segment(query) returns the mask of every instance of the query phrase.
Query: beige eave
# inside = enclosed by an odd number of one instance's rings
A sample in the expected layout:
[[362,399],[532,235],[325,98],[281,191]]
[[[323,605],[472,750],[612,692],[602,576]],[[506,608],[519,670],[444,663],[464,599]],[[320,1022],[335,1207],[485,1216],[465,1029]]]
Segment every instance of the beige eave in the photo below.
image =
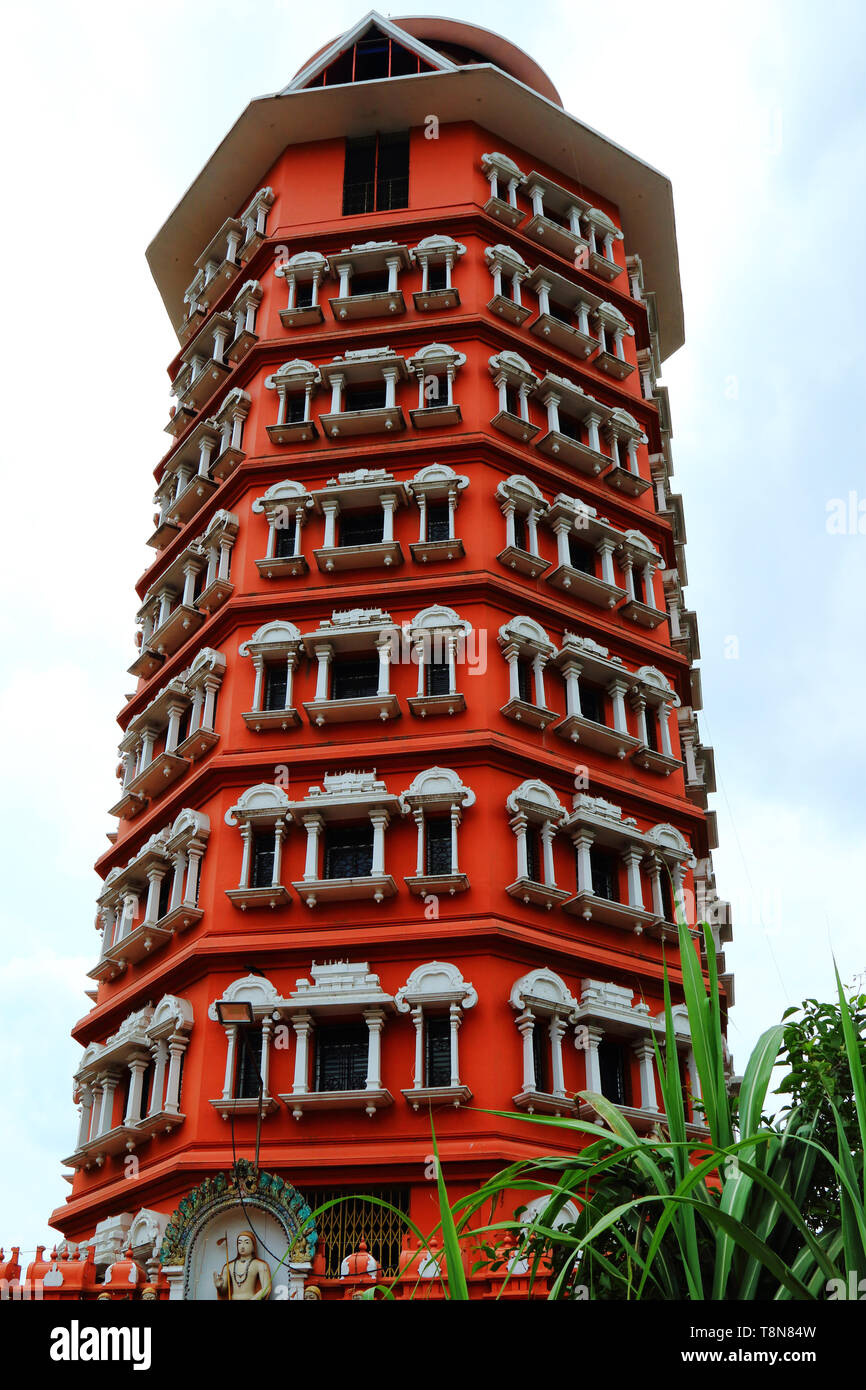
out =
[[646,287],[657,295],[661,357],[666,358],[683,345],[684,332],[672,189],[667,177],[499,69],[487,64],[460,68],[457,72],[435,72],[258,98],[249,104],[150,244],[146,257],[174,327],[178,330],[183,320],[183,298],[195,261],[216,230],[245,203],[287,146],[424,124],[428,112],[435,111],[441,124],[473,121],[588,189],[611,199],[620,208],[626,247],[641,256]]

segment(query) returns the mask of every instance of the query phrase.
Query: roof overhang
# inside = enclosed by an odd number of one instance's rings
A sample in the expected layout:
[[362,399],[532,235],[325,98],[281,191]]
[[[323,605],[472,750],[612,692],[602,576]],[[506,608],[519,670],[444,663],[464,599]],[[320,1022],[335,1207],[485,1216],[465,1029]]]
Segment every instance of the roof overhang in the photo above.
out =
[[222,221],[235,213],[288,146],[425,124],[427,113],[436,111],[440,124],[473,122],[549,165],[572,180],[607,197],[619,207],[627,246],[642,257],[646,287],[656,293],[661,357],[669,357],[685,341],[672,189],[669,178],[495,66],[485,64],[438,72],[266,96],[250,102],[148,247],[147,259],[173,326],[181,327],[184,293],[191,279],[194,261]]

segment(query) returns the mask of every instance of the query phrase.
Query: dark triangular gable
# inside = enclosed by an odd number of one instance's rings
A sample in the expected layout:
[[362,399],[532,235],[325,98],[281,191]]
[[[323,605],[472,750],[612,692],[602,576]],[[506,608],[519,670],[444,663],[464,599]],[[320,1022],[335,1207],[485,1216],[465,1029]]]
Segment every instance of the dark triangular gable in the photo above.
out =
[[338,85],[453,69],[455,65],[377,14],[373,11],[331,46],[293,80],[285,92]]

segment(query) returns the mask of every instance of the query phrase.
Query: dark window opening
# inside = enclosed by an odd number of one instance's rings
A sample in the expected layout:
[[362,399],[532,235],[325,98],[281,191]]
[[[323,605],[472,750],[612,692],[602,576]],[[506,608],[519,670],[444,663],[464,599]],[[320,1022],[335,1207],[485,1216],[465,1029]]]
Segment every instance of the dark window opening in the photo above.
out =
[[286,526],[276,526],[275,531],[275,557],[280,558],[292,557],[295,553],[296,523],[294,516]]
[[346,660],[340,660],[334,663],[332,671],[331,699],[336,700],[371,697],[378,693],[379,671],[379,660],[377,656]]
[[325,879],[335,879],[367,877],[371,874],[373,858],[373,828],[371,824],[346,826],[327,826],[325,833]]
[[605,699],[603,691],[598,687],[580,680],[580,704],[583,717],[601,725],[606,725],[605,712]]
[[264,710],[282,710],[286,708],[287,686],[287,663],[283,661],[278,664],[268,664],[265,668],[264,693]]
[[296,394],[286,397],[286,423],[302,423],[305,419],[305,396]]
[[272,886],[275,851],[275,833],[273,829],[254,832],[252,846],[250,886],[254,888],[268,887]]
[[550,1094],[550,1058],[549,1031],[546,1021],[536,1017],[532,1034],[532,1041],[536,1091]]
[[451,1037],[450,1020],[448,1015],[425,1018],[425,1084],[429,1087],[448,1087],[451,1083]]
[[528,553],[527,534],[527,522],[525,514],[519,513],[515,513],[514,518],[514,544],[516,548]]
[[344,172],[343,201],[343,216],[406,207],[408,203],[409,159],[409,131],[347,139]]
[[351,277],[350,290],[352,296],[358,296],[362,295],[387,292],[388,288],[389,274],[387,270],[356,274]]
[[386,392],[384,382],[382,385],[348,386],[345,390],[343,407],[345,411],[380,409],[384,408],[386,401]]
[[157,911],[157,920],[161,920],[166,915],[169,910],[173,880],[173,873],[169,869],[164,875],[160,883],[159,895]]
[[534,883],[539,883],[543,882],[541,869],[542,861],[540,838],[538,827],[528,825],[525,832],[527,867],[527,878]]
[[426,874],[431,875],[448,875],[452,873],[452,859],[451,824],[450,819],[426,819],[425,826],[426,862]]
[[601,1091],[606,1098],[618,1105],[629,1105],[629,1067],[625,1048],[620,1044],[604,1039],[599,1044],[598,1051]]
[[192,711],[190,706],[183,711],[179,721],[177,737],[175,747],[183,743],[189,733]]
[[528,660],[519,657],[517,664],[519,698],[524,702],[530,704],[534,704],[532,667]]
[[311,307],[313,303],[313,280],[296,282],[296,296],[295,303],[297,308],[304,308]]
[[235,1097],[239,1099],[259,1097],[261,1081],[261,1065],[263,1038],[261,1027],[243,1026],[238,1028],[236,1039],[235,1082]]
[[654,707],[650,706],[645,711],[646,745],[652,752],[658,752],[659,748],[657,719],[657,715]]
[[362,1089],[366,1086],[369,1032],[366,1023],[350,1025],[329,1025],[317,1029],[315,1045],[315,1091],[320,1092],[332,1092]]
[[550,298],[549,301],[549,312],[550,316],[568,325],[572,325],[572,310]]
[[585,442],[584,437],[584,426],[581,422],[560,412],[559,419],[559,433],[572,440],[581,444]]
[[428,275],[427,280],[428,290],[433,291],[446,289],[447,285],[447,268],[444,262],[435,264],[428,264]]
[[519,398],[519,394],[516,388],[510,385],[506,385],[505,393],[506,399],[506,408],[507,412],[521,419]]
[[383,538],[383,513],[381,509],[370,512],[348,512],[339,517],[340,546],[351,546],[381,543]]
[[431,660],[425,665],[425,693],[430,696],[450,694],[450,670],[448,662],[444,660]]
[[571,567],[591,576],[595,576],[595,559],[596,553],[592,547],[581,541],[571,534],[568,539],[569,543],[569,558]]
[[590,851],[591,868],[594,896],[613,902],[619,902],[619,862],[616,854],[594,847]]
[[430,542],[450,539],[450,508],[448,502],[428,502],[426,509],[426,540]]

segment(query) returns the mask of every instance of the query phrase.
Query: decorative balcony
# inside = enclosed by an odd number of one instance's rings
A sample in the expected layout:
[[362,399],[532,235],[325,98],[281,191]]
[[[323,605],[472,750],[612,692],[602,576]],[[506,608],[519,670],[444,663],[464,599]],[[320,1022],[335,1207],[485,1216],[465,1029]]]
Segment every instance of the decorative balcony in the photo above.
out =
[[457,372],[466,362],[465,355],[444,344],[432,343],[418,351],[407,363],[407,367],[418,379],[418,407],[409,413],[414,427],[423,429],[451,427],[460,423],[462,418],[459,405],[454,401],[454,382]]
[[524,191],[532,204],[532,216],[522,229],[523,233],[565,259],[574,263],[580,251],[589,256],[589,242],[580,221],[589,209],[591,204],[535,171],[526,176]]
[[288,289],[288,307],[280,312],[281,323],[285,328],[292,329],[321,324],[324,317],[318,298],[319,287],[329,274],[327,259],[318,252],[306,251],[297,253],[287,261],[276,266],[274,274],[285,279]]
[[439,312],[459,306],[460,302],[459,292],[452,284],[453,271],[459,258],[466,253],[466,247],[448,236],[434,234],[423,239],[410,253],[411,264],[422,267],[422,288],[413,294],[413,303],[417,312]]
[[272,443],[287,444],[310,441],[318,435],[318,429],[311,415],[312,394],[320,383],[319,372],[312,363],[301,359],[294,359],[283,364],[279,371],[265,378],[265,387],[278,393],[278,417],[276,423],[267,426],[268,436]]
[[321,380],[332,389],[331,411],[320,416],[320,424],[328,437],[339,438],[402,431],[406,426],[405,416],[396,401],[396,385],[408,378],[405,360],[388,348],[349,351],[320,367]]
[[622,272],[622,267],[615,262],[613,251],[614,242],[623,240],[623,234],[607,215],[599,209],[591,207],[586,212],[585,220],[590,244],[588,268],[593,275],[610,282],[616,279]]
[[577,385],[549,371],[538,384],[534,393],[547,409],[548,431],[537,443],[539,450],[559,461],[570,465],[589,476],[596,476],[611,466],[611,458],[602,451],[598,427],[609,419],[611,411]]
[[392,241],[372,242],[354,245],[339,254],[330,256],[328,262],[331,272],[339,281],[339,294],[330,303],[334,317],[339,323],[375,317],[404,314],[406,310],[404,297],[398,286],[399,273],[409,268],[410,263],[408,247]]
[[598,340],[590,331],[590,314],[596,310],[600,301],[581,287],[558,274],[543,267],[537,267],[528,278],[526,285],[536,293],[539,303],[539,315],[530,326],[530,332],[544,342],[583,362],[598,348]]
[[493,152],[482,155],[481,167],[490,184],[490,195],[483,207],[484,211],[504,225],[513,228],[517,226],[524,220],[526,213],[517,203],[517,190],[525,181],[525,176],[515,163],[508,157],[498,152]]
[[314,506],[324,517],[323,545],[313,552],[318,567],[324,573],[363,568],[391,568],[401,565],[404,559],[401,546],[394,538],[394,516],[397,508],[406,504],[406,488],[385,469],[361,469],[339,474],[312,494]]
[[432,464],[422,468],[406,486],[406,491],[417,503],[419,515],[419,539],[409,545],[413,559],[422,563],[434,563],[463,557],[465,551],[463,542],[455,533],[457,508],[460,492],[469,485],[468,477],[456,474],[448,465]]
[[269,579],[300,576],[308,571],[308,563],[302,552],[302,534],[306,511],[313,506],[313,499],[302,484],[290,479],[271,485],[262,497],[255,499],[252,505],[253,513],[265,515],[268,523],[268,537],[265,557],[255,561],[260,577]]

